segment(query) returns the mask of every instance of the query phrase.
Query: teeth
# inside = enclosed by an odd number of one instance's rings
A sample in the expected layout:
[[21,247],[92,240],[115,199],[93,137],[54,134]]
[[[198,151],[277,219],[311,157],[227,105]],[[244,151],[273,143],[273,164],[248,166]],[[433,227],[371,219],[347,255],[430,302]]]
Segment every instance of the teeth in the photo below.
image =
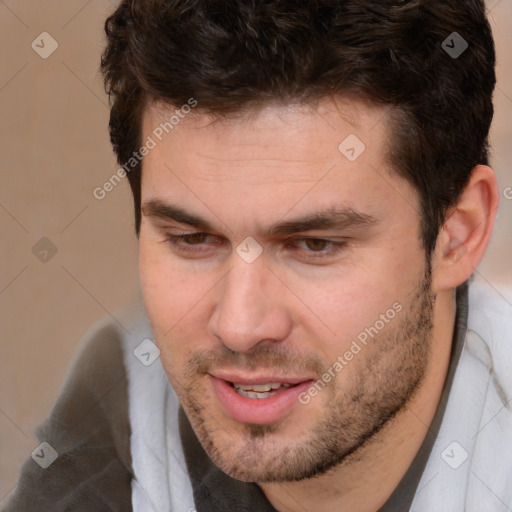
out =
[[260,399],[269,397],[274,395],[278,392],[274,390],[283,389],[291,388],[291,384],[283,383],[269,383],[256,385],[247,385],[236,383],[232,383],[238,394],[245,397],[255,399]]
[[237,388],[237,393],[242,396],[253,399],[263,399],[274,395],[278,393],[276,392],[255,392],[245,391],[239,388]]
[[[272,388],[271,384],[262,384],[260,385],[251,385],[249,389],[252,389],[253,391],[260,392],[269,392]],[[241,389],[247,390],[246,386]]]
[[256,385],[246,385],[237,383],[233,383],[234,387],[238,389],[241,389],[245,391],[268,392],[272,389],[278,389],[281,387],[289,388],[292,385],[285,383],[268,383]]

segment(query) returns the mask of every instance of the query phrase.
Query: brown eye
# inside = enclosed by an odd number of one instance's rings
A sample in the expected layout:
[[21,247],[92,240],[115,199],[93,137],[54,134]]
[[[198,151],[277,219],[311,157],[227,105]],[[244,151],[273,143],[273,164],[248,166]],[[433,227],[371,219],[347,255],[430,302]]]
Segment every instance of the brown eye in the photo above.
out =
[[347,240],[335,240],[319,238],[309,238],[305,237],[303,238],[289,240],[286,244],[287,248],[296,252],[297,256],[305,261],[314,262],[318,262],[341,255],[347,244]]
[[202,233],[185,233],[178,235],[166,234],[165,241],[178,251],[183,252],[200,251],[210,249],[215,245],[218,245],[219,242],[217,238],[207,233]]
[[325,250],[332,242],[322,239],[315,239],[311,238],[309,239],[305,239],[304,242],[307,248],[315,252]]
[[182,235],[182,240],[186,243],[192,245],[204,243],[207,239],[208,235],[205,233],[194,233],[192,234]]

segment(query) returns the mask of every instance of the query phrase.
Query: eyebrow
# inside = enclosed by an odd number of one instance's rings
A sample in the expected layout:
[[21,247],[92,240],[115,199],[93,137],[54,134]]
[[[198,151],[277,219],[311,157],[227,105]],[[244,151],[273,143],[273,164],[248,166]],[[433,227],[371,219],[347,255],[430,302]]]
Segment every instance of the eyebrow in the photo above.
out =
[[214,229],[211,223],[199,216],[188,212],[184,209],[158,199],[150,200],[144,203],[141,209],[142,213],[147,217],[153,217],[160,218],[164,220],[171,220],[194,227],[198,229],[210,230]]
[[[350,208],[332,208],[287,221],[277,223],[269,228],[266,232],[266,236],[278,236],[289,235],[314,230],[341,230],[353,227],[365,227],[376,223],[377,219],[370,215],[358,211]],[[215,231],[214,227],[209,221],[182,208],[161,200],[155,199],[143,203],[142,212],[146,217],[154,217],[166,220],[171,220],[188,225],[200,230]]]
[[279,235],[288,235],[296,233],[314,230],[341,230],[353,227],[357,227],[368,226],[376,223],[377,221],[374,217],[357,211],[352,208],[331,208],[327,210],[310,214],[303,217],[280,223],[273,226],[268,230],[267,234],[272,236]]

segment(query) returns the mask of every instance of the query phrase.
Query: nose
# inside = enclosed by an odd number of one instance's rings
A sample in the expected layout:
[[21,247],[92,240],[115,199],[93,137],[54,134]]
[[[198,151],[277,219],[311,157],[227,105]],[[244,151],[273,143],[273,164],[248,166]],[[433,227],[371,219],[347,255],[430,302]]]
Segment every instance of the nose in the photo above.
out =
[[266,266],[265,262],[262,257],[249,264],[242,260],[238,255],[234,253],[234,263],[227,275],[216,288],[216,304],[209,322],[210,333],[217,338],[227,347],[233,351],[243,353],[249,353],[257,346],[261,344],[281,341],[287,338],[292,328],[292,320],[291,315],[286,305],[286,295],[283,289],[283,285]]

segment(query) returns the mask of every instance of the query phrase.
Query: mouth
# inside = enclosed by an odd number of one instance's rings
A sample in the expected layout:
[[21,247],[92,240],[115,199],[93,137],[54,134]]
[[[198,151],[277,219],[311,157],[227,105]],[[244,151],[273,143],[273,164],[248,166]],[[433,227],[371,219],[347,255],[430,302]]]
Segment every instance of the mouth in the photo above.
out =
[[313,382],[313,379],[302,379],[298,378],[286,379],[271,377],[250,378],[233,375],[214,376],[210,374],[209,378],[220,409],[227,416],[238,423],[255,424],[260,425],[274,423],[283,419],[290,414],[297,404],[299,395],[310,387]]

